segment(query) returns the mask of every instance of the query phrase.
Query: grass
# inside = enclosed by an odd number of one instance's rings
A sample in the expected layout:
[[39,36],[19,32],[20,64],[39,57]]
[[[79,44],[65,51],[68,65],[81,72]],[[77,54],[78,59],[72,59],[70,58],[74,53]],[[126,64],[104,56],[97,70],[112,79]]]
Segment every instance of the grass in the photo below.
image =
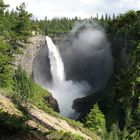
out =
[[33,92],[33,97],[32,95],[31,100],[33,103],[37,101],[42,101],[43,100],[44,102],[43,98],[44,100],[44,97],[48,96],[51,94],[46,90],[42,88],[42,87],[37,84],[33,82],[32,84],[34,93]]

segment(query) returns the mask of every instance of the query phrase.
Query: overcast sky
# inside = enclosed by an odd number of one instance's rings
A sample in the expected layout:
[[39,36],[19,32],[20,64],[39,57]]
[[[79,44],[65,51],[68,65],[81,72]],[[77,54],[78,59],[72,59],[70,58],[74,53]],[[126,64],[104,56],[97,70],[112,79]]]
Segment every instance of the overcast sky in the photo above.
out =
[[140,0],[3,0],[6,2],[4,3],[10,4],[10,8],[16,9],[14,8],[20,4],[20,3],[25,2],[26,4],[27,10],[32,13],[33,13],[34,16],[40,19],[44,18],[46,16],[50,19],[56,17],[73,17],[77,16],[83,18],[92,16],[95,17],[98,12],[99,16],[102,14],[109,13],[111,16],[114,12],[116,14],[125,12],[126,11],[132,9],[136,10],[140,10]]

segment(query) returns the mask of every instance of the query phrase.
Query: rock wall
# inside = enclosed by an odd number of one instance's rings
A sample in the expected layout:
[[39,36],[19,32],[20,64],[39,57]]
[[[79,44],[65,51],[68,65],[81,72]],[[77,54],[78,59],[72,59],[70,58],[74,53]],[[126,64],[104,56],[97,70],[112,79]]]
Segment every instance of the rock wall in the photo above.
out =
[[23,50],[22,48],[23,54],[19,54],[15,56],[16,58],[16,60],[14,64],[16,68],[18,65],[22,65],[21,66],[27,73],[30,77],[32,76],[33,66],[33,61],[36,55],[42,46],[43,47],[45,44],[45,36],[39,35],[31,37],[28,41],[28,43],[22,45],[25,45],[25,47]]

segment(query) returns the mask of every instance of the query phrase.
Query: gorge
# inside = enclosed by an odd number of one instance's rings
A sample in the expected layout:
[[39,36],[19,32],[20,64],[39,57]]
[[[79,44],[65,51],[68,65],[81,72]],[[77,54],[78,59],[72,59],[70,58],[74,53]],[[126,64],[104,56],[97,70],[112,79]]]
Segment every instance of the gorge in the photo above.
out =
[[81,23],[79,27],[74,27],[69,36],[67,36],[63,39],[61,43],[54,45],[50,37],[46,36],[47,46],[42,47],[38,53],[34,60],[34,65],[33,70],[34,74],[34,80],[43,87],[47,89],[51,92],[53,96],[58,102],[61,114],[67,117],[75,119],[78,117],[78,113],[72,108],[74,100],[87,96],[92,93],[104,88],[112,72],[113,67],[112,64],[112,58],[111,54],[110,45],[108,41],[102,28],[100,28],[96,23],[93,28],[90,24],[86,24],[87,25],[85,29],[80,31],[77,37],[75,34],[85,23]]

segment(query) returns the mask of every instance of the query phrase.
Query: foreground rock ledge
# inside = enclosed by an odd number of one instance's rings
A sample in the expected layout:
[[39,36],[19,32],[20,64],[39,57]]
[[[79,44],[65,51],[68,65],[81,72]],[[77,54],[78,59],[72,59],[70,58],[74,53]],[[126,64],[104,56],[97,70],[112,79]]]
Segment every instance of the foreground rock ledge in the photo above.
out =
[[[32,107],[28,110],[30,115],[32,119],[27,123],[34,128],[39,126],[39,128],[42,127],[40,130],[42,129],[44,132],[50,130],[56,130],[60,131],[62,130],[66,132],[71,132],[73,134],[78,134],[87,140],[91,140],[93,139],[91,137],[81,131],[79,127],[75,128],[68,123],[67,121],[62,119],[55,116],[53,116],[47,113],[33,105],[30,106]],[[3,95],[0,95],[0,106],[5,112],[11,114],[11,112],[14,117],[15,113],[17,115],[20,117],[22,113],[21,111],[16,108],[16,107],[12,102],[12,101]],[[97,140],[99,138],[95,137],[96,138],[92,140]]]

